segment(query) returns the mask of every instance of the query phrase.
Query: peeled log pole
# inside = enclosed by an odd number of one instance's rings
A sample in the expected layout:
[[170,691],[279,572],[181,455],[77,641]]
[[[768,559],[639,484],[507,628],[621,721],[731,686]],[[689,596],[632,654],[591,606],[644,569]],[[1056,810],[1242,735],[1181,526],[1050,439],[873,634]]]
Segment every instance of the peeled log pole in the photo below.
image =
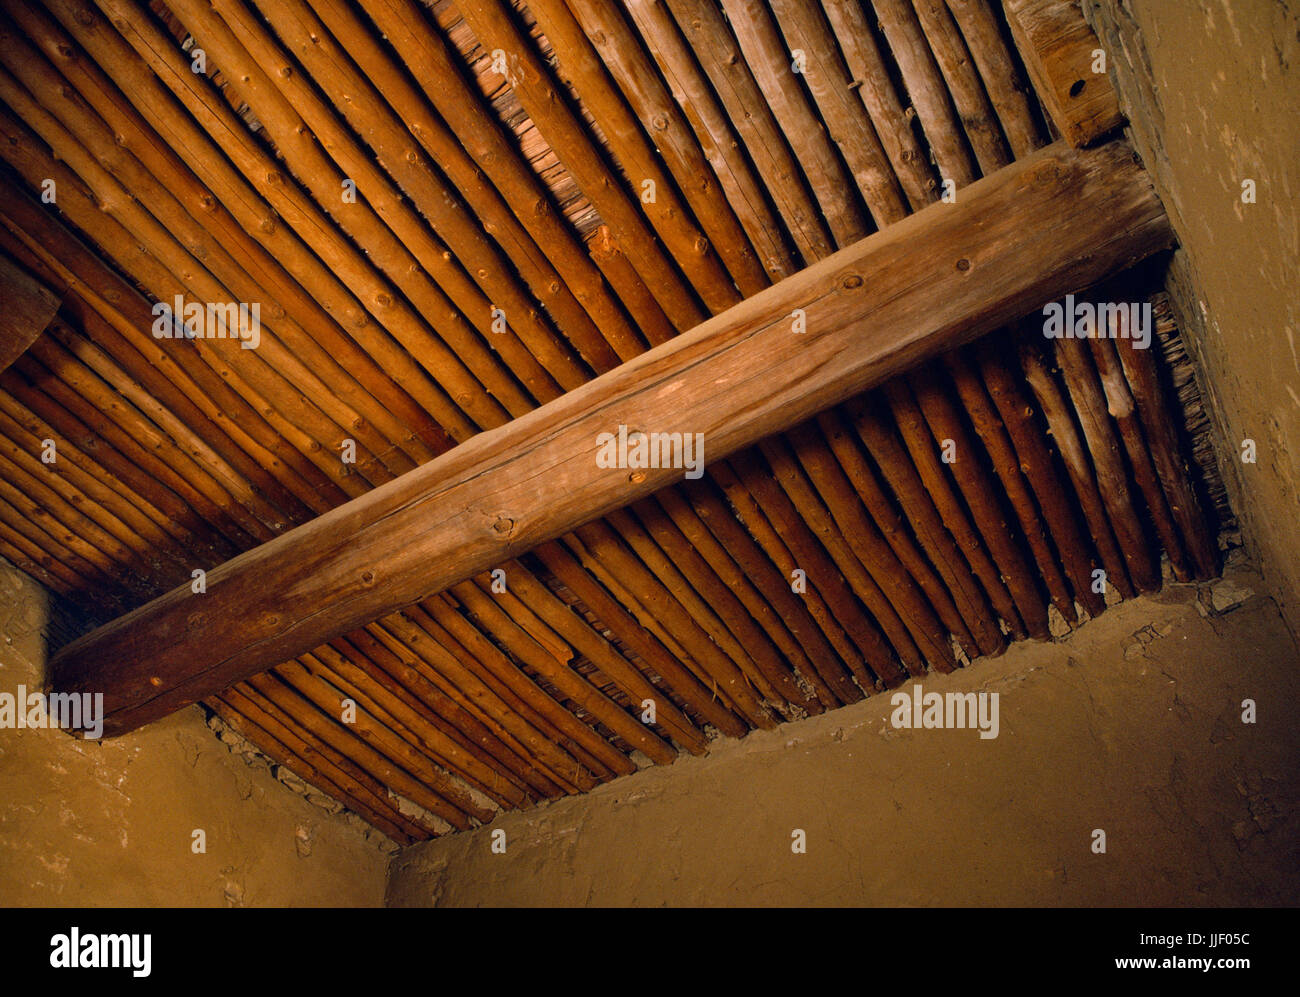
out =
[[1144,529],[1119,442],[1108,414],[1107,402],[1085,341],[1077,339],[1057,339],[1056,357],[1076,413],[1095,472],[1102,500],[1120,546],[1129,575],[1139,592],[1151,592],[1161,587],[1158,553],[1154,556]]
[[[703,433],[711,461],[735,452],[1067,292],[1078,290],[1171,244],[1164,211],[1126,143],[1114,142],[1087,152],[1055,144],[972,185],[958,204],[933,205],[815,264],[678,337],[500,428],[483,433],[411,472],[210,571],[203,595],[183,586],[61,649],[50,666],[55,690],[105,693],[105,734],[122,734],[445,588],[684,477],[682,468],[607,469],[596,465],[597,437],[625,425],[647,432]],[[791,333],[793,310],[806,314],[806,333]]]
[[1010,337],[989,336],[974,351],[978,372],[1010,438],[1020,471],[1024,474],[1042,511],[1049,533],[1072,585],[1074,598],[1094,617],[1105,609],[1103,597],[1092,588],[1093,557],[1067,490],[1056,471],[1046,436],[1041,432],[1028,396],[1021,391],[1017,374],[998,346],[1009,347]]
[[1038,402],[1050,434],[1065,466],[1109,583],[1114,584],[1124,598],[1132,598],[1136,592],[1126,573],[1123,559],[1088,453],[1085,440],[1075,425],[1068,400],[1053,374],[1043,345],[1034,339],[1024,338],[1019,341],[1020,358],[1026,380]]
[[1027,155],[1044,143],[1041,132],[1030,108],[1030,104],[991,6],[997,0],[947,0],[947,5],[959,27],[1015,157]]
[[1114,343],[1108,339],[1094,339],[1089,341],[1109,412],[1117,426],[1134,480],[1143,499],[1159,540],[1169,557],[1172,569],[1178,581],[1187,582],[1191,577],[1182,545],[1139,423],[1134,399],[1122,371]]
[[1035,638],[1046,639],[1050,636],[1046,605],[1039,593],[1036,578],[1021,553],[992,480],[977,455],[976,446],[967,432],[957,405],[947,393],[943,384],[931,368],[916,371],[909,379],[916,399],[938,445],[942,447],[947,439],[955,443],[955,458],[948,466],[975,524],[1027,630]]
[[1118,355],[1133,396],[1159,480],[1164,488],[1169,507],[1187,545],[1197,580],[1204,580],[1217,575],[1217,551],[1213,535],[1208,526],[1190,482],[1190,476],[1181,455],[1176,431],[1170,418],[1154,361],[1147,350],[1135,348],[1130,339],[1116,344]]
[[944,362],[973,425],[991,459],[991,463],[1015,512],[1052,599],[1058,610],[1071,625],[1077,623],[1077,615],[1067,582],[1047,540],[1047,532],[1040,517],[1011,437],[989,396],[989,389],[961,353],[955,352],[944,357]]

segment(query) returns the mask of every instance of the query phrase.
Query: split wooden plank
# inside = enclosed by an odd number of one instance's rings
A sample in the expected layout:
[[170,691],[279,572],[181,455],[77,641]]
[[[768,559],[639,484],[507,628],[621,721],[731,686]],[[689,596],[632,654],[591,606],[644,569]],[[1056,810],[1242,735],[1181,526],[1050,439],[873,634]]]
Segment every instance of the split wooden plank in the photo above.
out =
[[[634,360],[501,428],[480,434],[439,458],[209,572],[206,594],[180,588],[63,648],[51,665],[55,689],[105,693],[107,734],[134,729],[403,606],[420,600],[684,477],[685,466],[614,469],[597,464],[601,435],[629,429],[707,440],[709,460],[729,455],[1066,292],[1081,289],[1171,244],[1171,232],[1160,204],[1128,145],[1120,140],[1088,152],[1055,144],[972,185],[957,205],[935,204],[789,278]],[[807,332],[792,333],[791,314],[802,310]]]

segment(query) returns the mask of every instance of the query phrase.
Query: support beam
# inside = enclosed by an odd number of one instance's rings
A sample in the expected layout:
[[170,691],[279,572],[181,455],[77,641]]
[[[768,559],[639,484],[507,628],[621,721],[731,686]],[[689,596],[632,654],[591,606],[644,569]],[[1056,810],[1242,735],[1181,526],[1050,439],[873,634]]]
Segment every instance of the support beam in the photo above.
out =
[[1125,120],[1103,62],[1097,73],[1096,53],[1103,50],[1094,32],[1084,19],[1078,0],[1003,0],[1008,22],[1026,68],[1045,108],[1059,133],[1074,146],[1083,147],[1121,126]]
[[[209,570],[202,595],[185,585],[80,639],[57,653],[50,669],[56,691],[105,693],[105,734],[131,730],[435,593],[683,478],[683,468],[601,468],[596,459],[601,433],[629,432],[703,434],[703,459],[717,461],[1068,292],[1083,288],[1170,245],[1171,233],[1161,205],[1127,144],[1114,142],[1087,152],[1059,142],[968,187],[955,204],[935,204],[845,249],[579,388],[251,551]],[[805,312],[806,333],[791,331],[794,311]]]

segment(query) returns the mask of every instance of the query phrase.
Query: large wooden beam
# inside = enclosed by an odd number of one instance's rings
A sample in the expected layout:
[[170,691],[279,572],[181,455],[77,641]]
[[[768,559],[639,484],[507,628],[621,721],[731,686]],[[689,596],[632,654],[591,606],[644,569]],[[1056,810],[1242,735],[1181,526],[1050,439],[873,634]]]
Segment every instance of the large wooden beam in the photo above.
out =
[[1007,19],[1028,73],[1048,114],[1061,135],[1076,147],[1085,146],[1121,126],[1125,120],[1108,75],[1095,54],[1102,49],[1093,30],[1084,19],[1079,0],[1003,0]]
[[[134,729],[402,607],[407,606],[684,477],[684,468],[603,468],[596,462],[600,434],[619,432],[702,434],[704,460],[722,458],[1064,294],[1081,289],[1171,244],[1170,230],[1159,201],[1127,144],[1116,142],[1086,152],[1059,142],[962,190],[956,204],[934,204],[748,299],[682,335],[500,428],[482,433],[416,470],[222,565],[208,567],[204,594],[183,586],[61,649],[51,664],[56,691],[104,693],[107,736]],[[795,332],[792,316],[801,310],[806,332]]]

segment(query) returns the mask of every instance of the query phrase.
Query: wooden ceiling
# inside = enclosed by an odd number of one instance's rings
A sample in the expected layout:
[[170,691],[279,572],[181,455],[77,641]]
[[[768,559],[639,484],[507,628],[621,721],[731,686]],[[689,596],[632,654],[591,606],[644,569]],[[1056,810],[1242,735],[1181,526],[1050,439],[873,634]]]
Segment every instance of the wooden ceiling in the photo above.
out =
[[[1060,98],[1031,88],[1001,5],[987,0],[440,0],[174,1],[4,2],[0,28],[0,251],[60,300],[57,317],[0,378],[0,555],[107,621],[430,461],[480,432],[503,426],[941,198],[947,179],[957,192],[1059,137],[1042,109]],[[1105,609],[1092,574],[1102,568],[1119,598],[1160,587],[1162,551],[1180,580],[1215,573],[1215,542],[1195,496],[1204,481],[1186,468],[1187,436],[1166,364],[1122,342],[1043,339],[1002,330],[785,431],[501,565],[505,578],[484,572],[210,697],[205,704],[264,751],[402,844],[492,820],[494,813],[573,793],[732,736],[845,705],[931,670],[948,671],[1023,638],[1045,639]],[[184,299],[261,303],[261,344],[154,338],[151,304]],[[1117,124],[1104,76],[1087,80],[1094,134]],[[1161,342],[1178,349],[1166,304],[1156,300]],[[1129,300],[1150,290],[1131,281],[1114,287]]]

